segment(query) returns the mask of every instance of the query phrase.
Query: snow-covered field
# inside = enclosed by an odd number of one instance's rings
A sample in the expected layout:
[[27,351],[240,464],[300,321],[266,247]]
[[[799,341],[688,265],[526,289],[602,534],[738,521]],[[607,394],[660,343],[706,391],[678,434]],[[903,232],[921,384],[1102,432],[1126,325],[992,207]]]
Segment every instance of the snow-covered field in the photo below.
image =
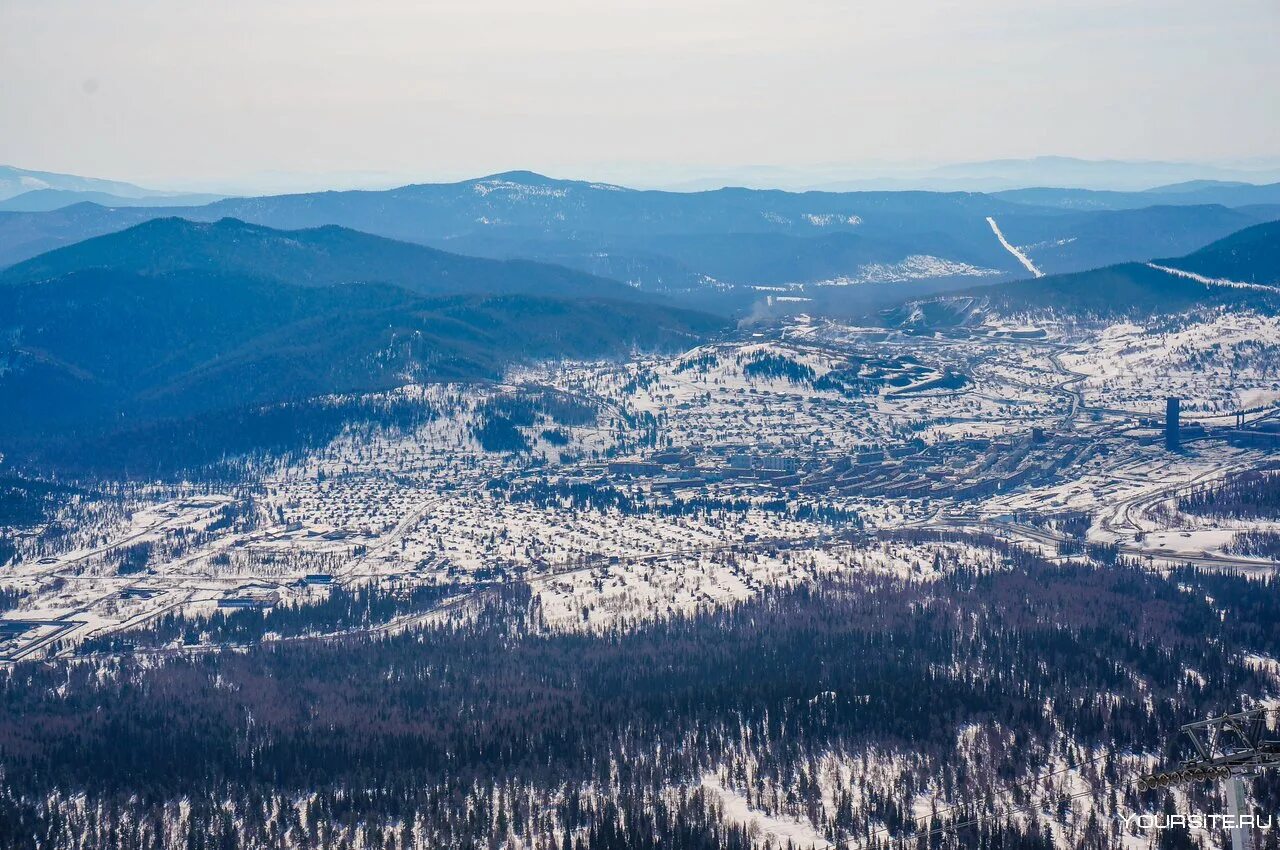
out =
[[1061,355],[1064,366],[1088,376],[1081,387],[1089,405],[1152,414],[1163,413],[1165,396],[1181,396],[1184,415],[1192,419],[1224,419],[1235,411],[1273,404],[1280,399],[1280,318],[1234,313],[1209,313],[1201,321],[1144,327],[1127,322],[1115,323]]

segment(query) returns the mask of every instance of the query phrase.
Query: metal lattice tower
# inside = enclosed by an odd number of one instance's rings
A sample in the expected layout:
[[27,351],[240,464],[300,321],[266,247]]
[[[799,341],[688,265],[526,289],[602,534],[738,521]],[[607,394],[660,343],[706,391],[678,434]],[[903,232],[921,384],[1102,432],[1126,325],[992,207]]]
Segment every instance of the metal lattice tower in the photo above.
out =
[[1275,709],[1258,708],[1184,725],[1180,731],[1189,737],[1196,752],[1194,757],[1183,762],[1180,769],[1144,776],[1138,782],[1139,790],[1145,790],[1214,779],[1223,780],[1230,814],[1235,824],[1231,831],[1232,850],[1253,850],[1250,830],[1237,824],[1245,805],[1244,777],[1256,774],[1259,770],[1280,765],[1280,740],[1273,737],[1266,719]]

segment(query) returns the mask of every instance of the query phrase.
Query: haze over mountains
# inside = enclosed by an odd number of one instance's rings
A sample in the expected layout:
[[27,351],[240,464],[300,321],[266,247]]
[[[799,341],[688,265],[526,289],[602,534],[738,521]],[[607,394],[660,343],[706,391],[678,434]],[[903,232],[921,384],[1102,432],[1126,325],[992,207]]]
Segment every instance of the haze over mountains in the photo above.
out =
[[1020,261],[1000,245],[987,221],[988,217],[1046,273],[1078,271],[1118,262],[1184,254],[1239,229],[1280,216],[1280,187],[1208,182],[1130,194],[1047,189],[995,194],[919,192],[792,192],[734,189],[689,193],[633,190],[607,184],[554,179],[527,172],[514,172],[455,183],[413,185],[385,191],[351,191],[227,199],[200,206],[164,208],[111,207],[82,203],[44,212],[0,212],[0,264],[15,264],[55,248],[164,216],[211,222],[229,218],[285,230],[333,225],[467,255],[554,263],[682,299],[691,305],[727,312],[741,311],[774,292],[812,300],[822,309],[856,311],[885,305],[905,297],[1016,278],[1026,272]]
[[1280,161],[1266,158],[1240,162],[1216,164],[1143,160],[1101,160],[1052,155],[930,165],[888,162],[847,165],[700,168],[690,169],[660,185],[643,173],[614,177],[618,181],[686,191],[712,189],[727,185],[796,190],[857,191],[945,191],[998,192],[1036,186],[1123,193],[1139,193],[1163,186],[1202,182],[1269,184],[1280,181]]
[[125,182],[51,172],[29,170],[0,164],[0,199],[8,199],[26,192],[49,189],[73,192],[97,192],[123,197],[139,198],[159,193]]
[[1015,318],[1055,316],[1072,320],[1112,320],[1228,309],[1274,315],[1280,312],[1280,220],[1247,228],[1184,256],[1156,259],[1148,263],[1128,262],[1087,271],[1014,281],[953,293],[930,301],[910,303],[892,312],[895,319],[909,325],[942,327],[951,325],[979,323],[990,316]]
[[0,201],[0,212],[42,212],[56,210],[81,203],[88,203],[106,207],[166,207],[207,204],[224,196],[211,194],[170,194],[129,197],[94,191],[77,191],[57,189],[37,189]]
[[1280,287],[1280,222],[1270,222],[1245,229],[1213,243],[1175,262],[1166,263],[1179,269],[1215,279]]
[[632,287],[558,266],[520,260],[502,261],[462,256],[329,225],[301,231],[281,231],[228,218],[209,223],[175,218],[154,219],[117,233],[92,238],[14,265],[0,273],[0,284],[28,283],[89,269],[105,269],[151,275],[190,271],[251,277],[304,286],[326,286],[343,283],[388,283],[421,294],[535,294],[551,296],[582,296],[634,299],[642,297]]
[[1223,165],[1151,160],[1093,160],[1062,156],[1040,156],[1028,158],[1010,158],[986,161],[949,164],[930,169],[920,176],[922,181],[949,180],[953,188],[981,191],[994,191],[1032,186],[1047,186],[1127,192],[1138,192],[1156,187],[1193,182],[1230,182],[1248,184],[1274,183],[1280,180],[1280,163],[1270,161]]
[[[1136,194],[1171,186],[1183,187],[1198,184],[1272,184],[1280,182],[1280,159],[1264,158],[1220,163],[1114,159],[1106,160],[1047,155],[1031,157],[944,163],[935,165],[888,161],[872,161],[851,164],[767,165],[668,164],[660,167],[612,162],[604,166],[606,173],[597,173],[597,167],[568,168],[569,173],[591,172],[601,181],[648,189],[684,192],[713,190],[729,186],[796,191],[938,191],[993,192],[1039,187]],[[0,166],[0,201],[34,188],[54,187],[67,193],[96,191],[112,193],[126,200],[166,194],[174,195],[192,192],[217,192],[222,197],[302,193],[340,188],[388,188],[398,185],[432,182],[425,173],[347,170],[322,173],[276,173],[221,181],[205,179],[187,189],[148,189],[126,182]]]
[[208,193],[190,193],[161,191],[143,188],[127,182],[24,169],[0,165],[0,211],[44,211],[61,208],[75,203],[90,202],[110,206],[151,206],[204,204],[225,196]]
[[1064,212],[1060,215],[1012,215],[1001,218],[999,224],[1004,234],[1027,254],[1043,272],[1056,273],[1085,270],[1119,262],[1182,255],[1243,228],[1280,217],[1280,206],[1271,207],[1245,206],[1234,208],[1213,204],[1209,205],[1161,205],[1132,209]]
[[1133,209],[1157,205],[1177,206],[1218,204],[1230,207],[1280,204],[1280,182],[1260,185],[1242,182],[1196,180],[1181,183],[1159,186],[1141,191],[1122,191],[1081,188],[1021,188],[994,192],[997,197],[1030,205],[1086,210],[1093,209]]

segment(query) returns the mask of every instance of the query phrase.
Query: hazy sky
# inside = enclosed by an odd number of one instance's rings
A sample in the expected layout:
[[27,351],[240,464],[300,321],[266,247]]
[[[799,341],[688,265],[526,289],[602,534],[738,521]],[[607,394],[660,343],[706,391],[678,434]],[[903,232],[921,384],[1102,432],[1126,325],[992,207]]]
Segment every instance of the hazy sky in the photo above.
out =
[[1280,155],[1280,2],[1276,0],[967,0],[788,0],[776,2],[700,0],[361,0],[0,0],[0,163],[162,185],[264,186],[328,172],[358,181],[448,178],[518,168],[601,178],[650,169],[655,175],[740,166],[936,162],[1057,154],[1085,157],[1216,161]]

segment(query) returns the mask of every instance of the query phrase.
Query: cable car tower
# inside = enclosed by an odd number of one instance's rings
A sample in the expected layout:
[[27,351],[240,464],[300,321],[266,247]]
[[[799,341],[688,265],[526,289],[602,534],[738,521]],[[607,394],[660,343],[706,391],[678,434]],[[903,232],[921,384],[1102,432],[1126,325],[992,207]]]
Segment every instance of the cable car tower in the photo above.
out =
[[1181,732],[1189,737],[1195,750],[1195,756],[1183,762],[1180,769],[1143,776],[1138,782],[1139,791],[1209,780],[1224,780],[1229,813],[1233,824],[1231,831],[1232,850],[1253,850],[1251,830],[1239,824],[1245,804],[1244,778],[1266,768],[1280,766],[1280,739],[1276,738],[1267,723],[1267,717],[1277,709],[1263,707],[1188,724],[1181,727]]

